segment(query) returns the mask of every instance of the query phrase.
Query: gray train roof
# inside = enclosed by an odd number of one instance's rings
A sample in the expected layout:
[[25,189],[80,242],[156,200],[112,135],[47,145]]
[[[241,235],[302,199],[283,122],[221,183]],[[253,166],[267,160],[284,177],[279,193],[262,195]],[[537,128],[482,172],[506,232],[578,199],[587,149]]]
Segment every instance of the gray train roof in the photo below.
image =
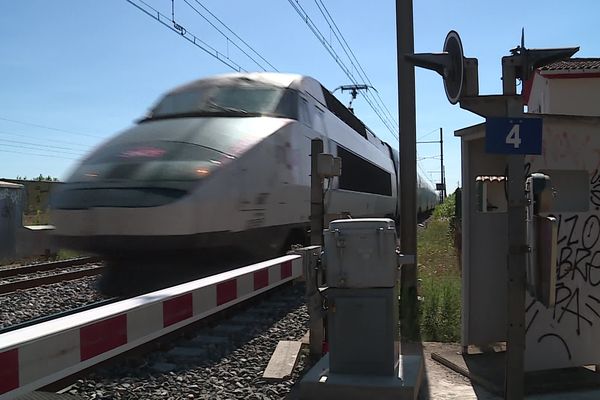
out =
[[[206,85],[225,84],[238,84],[245,81],[248,83],[256,82],[283,88],[292,88],[309,95],[353,129],[357,131],[368,141],[379,146],[385,143],[369,129],[364,124],[359,118],[349,112],[346,106],[341,103],[338,99],[315,79],[311,77],[298,74],[269,72],[250,72],[248,73],[227,73],[201,79],[194,81],[176,88],[168,93],[175,93],[188,90]],[[329,100],[327,100],[324,91],[328,92]],[[339,103],[337,105],[331,104],[333,102]]]
[[252,72],[250,73],[231,73],[218,75],[197,80],[178,87],[168,93],[176,93],[180,91],[184,91],[209,84],[217,84],[238,83],[241,81],[245,81],[249,83],[256,82],[284,88],[292,88],[306,93],[310,95],[325,106],[325,100],[322,91],[322,85],[314,78],[297,74],[266,72]]

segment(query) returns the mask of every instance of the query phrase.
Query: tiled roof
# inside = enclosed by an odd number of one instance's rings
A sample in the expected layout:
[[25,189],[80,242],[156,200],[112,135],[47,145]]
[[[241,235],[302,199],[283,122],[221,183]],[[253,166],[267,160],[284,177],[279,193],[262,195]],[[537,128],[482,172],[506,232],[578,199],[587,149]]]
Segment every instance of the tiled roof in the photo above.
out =
[[476,181],[487,182],[502,182],[506,180],[507,180],[506,176],[477,176],[476,179]]
[[539,68],[540,71],[571,71],[575,70],[580,71],[591,70],[596,71],[600,71],[600,58],[572,58],[567,60],[555,62],[545,66]]

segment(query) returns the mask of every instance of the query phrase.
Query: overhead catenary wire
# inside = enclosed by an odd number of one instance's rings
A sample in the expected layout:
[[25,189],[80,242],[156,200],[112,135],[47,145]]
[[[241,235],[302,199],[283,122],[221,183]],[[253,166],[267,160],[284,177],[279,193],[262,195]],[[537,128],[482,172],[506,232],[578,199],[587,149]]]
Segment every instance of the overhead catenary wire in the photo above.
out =
[[30,122],[22,121],[8,118],[0,116],[0,120],[6,121],[23,125],[40,128],[69,134],[89,137],[102,139],[104,137],[101,136],[80,132],[57,128]]
[[420,157],[416,160],[419,161],[431,159],[435,159],[438,160],[442,157],[439,155],[435,156],[432,156]]
[[418,141],[434,133],[440,132],[439,131],[440,128],[435,128],[429,132],[418,137],[417,140]]
[[[346,75],[350,79],[353,84],[358,84],[358,81],[348,66],[344,62],[333,47],[328,41],[320,30],[301,5],[298,0],[287,0],[315,36]],[[375,106],[369,96],[364,96],[365,100],[394,138],[398,141],[398,135],[394,127],[394,123],[390,122],[389,118],[385,118],[380,108]]]
[[[362,79],[371,86],[374,86],[358,59],[334,20],[326,6],[322,0],[314,0],[321,13],[327,22],[331,29],[331,23],[335,29],[334,34],[339,43],[357,72]],[[378,104],[383,107],[391,121],[394,124],[395,128],[399,130],[399,125],[394,117],[377,91],[375,91],[376,98],[373,97]]]
[[8,132],[0,130],[0,135],[8,135],[6,136],[25,138],[31,140],[31,139],[50,140],[55,143],[67,144],[71,146],[78,146],[84,149],[77,149],[73,148],[73,150],[88,150],[93,147],[93,145],[87,144],[83,144],[70,141],[62,140],[53,138],[41,138],[33,136],[31,133],[26,135],[21,133]]
[[77,156],[83,156],[83,154],[79,154],[66,151],[58,150],[51,149],[47,150],[43,148],[39,147],[26,145],[10,144],[0,143],[0,146],[14,148],[29,149],[27,150],[41,151],[45,152],[63,154]]
[[223,52],[219,51],[182,26],[176,23],[170,18],[159,11],[142,0],[124,0],[126,1],[147,15],[187,40],[195,46],[235,71],[240,72],[248,72],[241,65],[234,61]]
[[[198,0],[193,1],[197,4],[228,31],[245,46],[269,66],[271,70],[278,72],[280,71],[263,56],[242,38],[237,34],[226,24],[213,13],[203,4]],[[244,51],[236,44],[226,35],[220,30],[205,16],[197,10],[195,8],[195,11],[220,33],[224,36],[239,49],[242,51]],[[244,52],[251,59],[264,70],[267,71],[268,69],[259,64],[251,57]],[[184,0],[185,2],[189,4],[187,0]]]
[[[201,2],[194,0],[194,2],[213,18],[229,32],[235,37],[230,37],[203,13],[188,0],[183,0],[188,6],[214,29],[227,40],[227,50],[221,51],[216,48],[189,31],[186,27],[175,21],[175,17],[174,0],[172,0],[171,17],[167,16],[143,0],[124,0],[126,1],[158,22],[175,32],[203,51],[235,71],[240,72],[249,72],[241,64],[233,59],[229,54],[229,45],[230,43],[235,47],[246,57],[264,71],[272,70],[278,71],[269,61],[251,46],[205,6]],[[253,57],[250,53],[254,53],[257,57]],[[265,65],[257,59],[264,61]]]
[[68,151],[64,153],[70,153],[74,155],[84,155],[84,153],[80,150],[73,149],[68,147],[48,145],[38,144],[30,142],[18,141],[0,138],[0,142],[4,142],[13,143],[21,145],[27,145],[31,146],[38,147],[41,149],[45,149],[47,148],[53,150],[51,151],[56,151],[53,149],[62,150],[66,150]]
[[[309,28],[325,48],[345,74],[351,80],[353,84],[358,84],[358,82],[354,77],[352,73],[337,54],[331,45],[324,36],[310,17],[298,2],[293,0],[288,0],[288,1],[300,16]],[[378,110],[374,107],[369,98],[365,96],[365,99],[382,122],[394,137],[398,140],[398,137],[393,128],[390,127],[387,121],[383,118]]]
[[208,23],[218,32],[225,37],[228,42],[233,44],[240,51],[260,68],[264,71],[268,70],[259,62],[249,54],[236,43],[232,41],[229,37],[207,18],[196,8],[187,0],[183,0],[187,5],[199,15]]
[[434,188],[435,186],[435,184],[428,175],[425,171],[421,166],[417,160],[417,166],[420,171],[421,171],[423,178],[425,178]]
[[0,149],[0,152],[7,153],[17,154],[26,155],[38,156],[52,158],[57,158],[71,160],[78,160],[77,158],[67,157],[55,155],[40,154],[36,153],[17,151]]

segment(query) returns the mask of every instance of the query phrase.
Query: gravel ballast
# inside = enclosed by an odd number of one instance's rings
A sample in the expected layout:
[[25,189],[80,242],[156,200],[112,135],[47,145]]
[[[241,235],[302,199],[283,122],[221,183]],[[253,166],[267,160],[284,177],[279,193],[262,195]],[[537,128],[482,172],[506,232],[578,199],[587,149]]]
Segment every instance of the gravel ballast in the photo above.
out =
[[34,319],[70,310],[106,299],[96,288],[96,282],[98,277],[93,276],[39,287],[0,295],[0,329],[25,322]]
[[177,339],[166,351],[155,351],[134,359],[122,360],[97,370],[70,387],[67,392],[84,398],[95,399],[235,399],[253,400],[280,399],[286,396],[304,368],[307,357],[302,354],[290,379],[277,382],[269,382],[262,379],[262,375],[279,340],[300,340],[307,330],[308,315],[304,301],[304,285],[294,285],[279,290],[255,305],[244,310],[239,310],[228,319],[220,320],[214,327],[200,328],[190,339]]

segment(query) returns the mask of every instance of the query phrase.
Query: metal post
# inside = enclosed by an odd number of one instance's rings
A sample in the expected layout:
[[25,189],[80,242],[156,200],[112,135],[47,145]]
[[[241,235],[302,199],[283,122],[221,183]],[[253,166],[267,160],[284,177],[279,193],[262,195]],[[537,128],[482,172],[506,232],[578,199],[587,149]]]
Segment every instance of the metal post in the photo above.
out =
[[318,155],[323,152],[323,141],[320,139],[313,139],[311,142],[311,205],[310,216],[311,228],[310,241],[311,245],[323,245],[323,216],[324,212],[323,197],[323,179],[319,176],[318,169]]
[[310,355],[313,360],[318,360],[322,355],[324,335],[324,329],[322,307],[322,299],[319,290],[319,283],[317,267],[317,263],[320,257],[321,250],[321,246],[311,246],[298,249],[292,253],[301,255],[303,263],[303,272],[306,286],[305,293],[309,315],[309,349]]
[[446,189],[445,172],[444,163],[443,142],[443,129],[444,128],[440,127],[440,144],[441,162],[440,169],[442,188],[442,201],[446,198],[447,194]]
[[405,54],[414,54],[413,9],[412,0],[396,0],[397,61],[398,65],[398,104],[400,125],[399,138],[400,163],[399,184],[401,197],[400,206],[400,234],[401,253],[414,256],[414,264],[403,265],[401,275],[401,336],[404,341],[416,340],[419,336],[419,330],[417,316],[417,307],[416,232],[417,221],[416,214],[416,132],[415,109],[415,80],[414,65],[406,59]]
[[506,399],[522,399],[524,392],[524,362],[525,340],[525,270],[526,266],[525,251],[525,217],[524,174],[524,155],[509,155],[508,160],[508,246],[509,250],[508,259],[507,306],[507,345],[505,391]]
[[[526,255],[526,199],[525,186],[524,155],[508,155],[508,212],[507,303],[507,342],[505,380],[505,399],[515,400],[524,398],[524,371],[525,329]],[[504,57],[503,62],[503,95],[512,95],[516,94],[514,57]],[[507,99],[507,117],[520,117],[523,113],[523,106],[520,98]]]

